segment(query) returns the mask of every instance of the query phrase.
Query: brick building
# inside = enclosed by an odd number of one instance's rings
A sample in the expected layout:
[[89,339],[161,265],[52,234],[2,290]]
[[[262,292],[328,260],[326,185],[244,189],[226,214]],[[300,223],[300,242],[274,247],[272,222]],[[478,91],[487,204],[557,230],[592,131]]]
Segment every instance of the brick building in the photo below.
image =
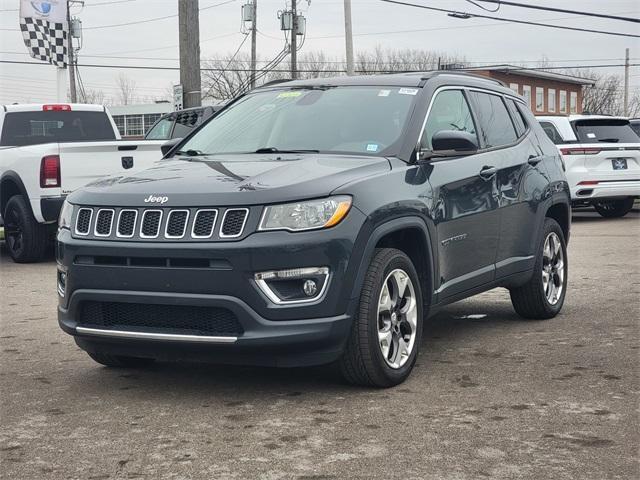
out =
[[565,115],[582,113],[583,87],[594,85],[594,80],[547,71],[528,69],[510,65],[497,65],[499,66],[472,68],[467,70],[477,74],[500,80],[522,96],[526,98],[532,111],[537,115]]

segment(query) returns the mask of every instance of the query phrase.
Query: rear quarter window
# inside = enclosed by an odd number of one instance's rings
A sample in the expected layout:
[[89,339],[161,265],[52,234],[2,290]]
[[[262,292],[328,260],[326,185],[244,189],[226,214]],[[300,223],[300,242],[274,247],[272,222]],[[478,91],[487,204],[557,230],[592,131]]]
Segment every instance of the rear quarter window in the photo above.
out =
[[557,145],[561,144],[566,143],[562,137],[553,123],[544,121],[541,121],[540,124],[545,133],[550,139],[553,143]]
[[0,144],[4,146],[23,146],[47,143],[78,142],[108,140],[115,140],[115,133],[106,112],[68,111],[31,111],[27,112],[10,112],[6,114],[0,140]]
[[633,130],[630,125],[628,120],[620,119],[596,119],[578,120],[572,122],[573,127],[580,143],[640,143],[640,138]]

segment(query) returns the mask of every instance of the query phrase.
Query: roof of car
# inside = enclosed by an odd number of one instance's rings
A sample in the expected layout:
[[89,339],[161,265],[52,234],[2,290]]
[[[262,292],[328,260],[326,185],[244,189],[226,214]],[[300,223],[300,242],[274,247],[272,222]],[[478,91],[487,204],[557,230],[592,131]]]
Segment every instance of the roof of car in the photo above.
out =
[[319,86],[380,86],[419,87],[432,78],[449,76],[459,81],[481,82],[488,87],[492,88],[505,86],[502,82],[482,76],[464,72],[445,70],[437,71],[413,72],[386,74],[325,77],[302,80],[281,81],[276,84],[268,84],[259,88],[267,88],[273,86],[296,87]]
[[9,112],[21,112],[42,111],[45,105],[69,105],[72,111],[104,111],[105,109],[104,105],[60,102],[49,102],[47,103],[32,103],[14,104],[4,105],[4,111]]

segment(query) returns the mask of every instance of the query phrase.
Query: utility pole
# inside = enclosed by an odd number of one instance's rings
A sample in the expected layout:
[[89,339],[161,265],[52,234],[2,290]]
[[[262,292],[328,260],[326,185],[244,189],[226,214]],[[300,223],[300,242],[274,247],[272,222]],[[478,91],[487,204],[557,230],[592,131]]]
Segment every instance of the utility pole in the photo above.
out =
[[298,26],[297,9],[296,0],[292,0],[292,19],[291,42],[290,41],[291,48],[291,75],[292,79],[298,79],[297,62],[297,38]]
[[629,117],[629,83],[630,61],[630,52],[629,48],[625,48],[625,63],[624,86],[624,115]]
[[250,84],[252,89],[255,88],[256,78],[257,51],[257,45],[256,47],[257,39],[257,0],[253,0],[252,5],[252,20],[251,43],[251,60],[250,65],[251,71]]
[[180,82],[184,91],[183,104],[184,108],[201,106],[201,85],[200,62],[199,21],[199,0],[179,0],[179,45],[180,67]]
[[354,75],[354,65],[353,42],[352,24],[351,5],[351,0],[344,0],[344,12],[345,30],[346,52],[347,74],[350,76]]
[[67,9],[68,41],[68,55],[69,85],[69,89],[70,99],[71,103],[77,103],[77,97],[76,80],[74,59],[75,55],[73,44],[73,39],[70,13],[69,6],[70,8],[69,1],[67,1]]

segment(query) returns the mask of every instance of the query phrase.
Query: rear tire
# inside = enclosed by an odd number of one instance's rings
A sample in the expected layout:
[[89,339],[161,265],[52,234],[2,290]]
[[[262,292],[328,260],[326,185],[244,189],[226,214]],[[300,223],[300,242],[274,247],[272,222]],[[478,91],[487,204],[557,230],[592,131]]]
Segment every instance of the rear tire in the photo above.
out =
[[410,374],[416,361],[421,340],[423,305],[419,277],[409,257],[400,250],[388,248],[377,249],[366,273],[360,297],[359,306],[345,350],[338,363],[342,375],[347,382],[359,385],[381,387],[389,387],[402,383]]
[[91,352],[87,352],[90,357],[96,362],[105,366],[115,368],[140,368],[147,367],[153,364],[156,360],[149,358],[144,358],[121,356],[110,355],[102,353]]
[[602,217],[609,218],[619,218],[624,216],[633,208],[635,197],[627,197],[627,198],[615,200],[609,200],[595,203],[594,206],[596,210]]
[[[549,319],[555,317],[560,311],[563,305],[567,290],[568,266],[566,243],[562,229],[556,221],[550,218],[545,218],[542,238],[537,249],[533,275],[529,281],[521,287],[510,289],[510,294],[513,307],[520,316],[529,319]],[[562,264],[560,267],[555,259],[559,259]],[[547,245],[551,246],[547,252]],[[558,286],[562,287],[557,290]]]
[[5,245],[12,259],[17,263],[30,263],[40,261],[45,254],[48,244],[48,230],[46,225],[37,222],[32,213],[27,201],[23,195],[14,195],[7,203],[3,216],[5,232]]

